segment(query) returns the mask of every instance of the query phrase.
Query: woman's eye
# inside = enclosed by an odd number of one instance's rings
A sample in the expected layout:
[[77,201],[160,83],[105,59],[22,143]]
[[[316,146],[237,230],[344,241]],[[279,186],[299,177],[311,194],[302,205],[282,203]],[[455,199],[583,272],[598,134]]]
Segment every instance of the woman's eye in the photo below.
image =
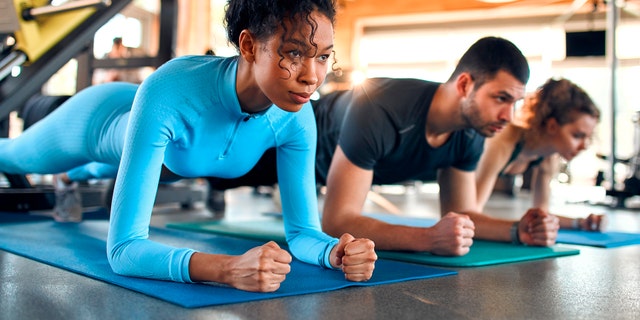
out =
[[325,61],[329,60],[330,55],[320,55],[318,58],[318,60],[322,62],[327,62]]
[[299,58],[301,56],[301,52],[298,50],[292,50],[288,52],[289,56],[293,58]]

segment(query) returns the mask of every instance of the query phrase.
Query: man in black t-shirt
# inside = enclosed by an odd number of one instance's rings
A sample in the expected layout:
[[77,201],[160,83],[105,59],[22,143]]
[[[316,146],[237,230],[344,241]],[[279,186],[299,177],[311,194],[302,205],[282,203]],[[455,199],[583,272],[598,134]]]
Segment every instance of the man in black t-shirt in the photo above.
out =
[[325,185],[332,160],[338,144],[352,164],[361,168],[374,171],[372,183],[377,185],[392,184],[410,180],[435,181],[438,169],[453,167],[465,171],[474,171],[483,149],[484,137],[473,129],[467,128],[453,132],[446,143],[438,147],[432,147],[425,139],[425,122],[434,94],[441,84],[417,79],[405,79],[371,78],[353,90],[334,92],[313,103],[318,130],[318,143],[316,159],[316,170],[319,183]]
[[[314,106],[318,130],[318,142],[316,160],[316,175],[319,183],[326,185],[327,192],[324,203],[322,225],[325,232],[332,235],[348,232],[357,237],[369,238],[375,242],[378,250],[392,250],[426,251],[441,255],[463,255],[468,252],[474,238],[498,241],[509,241],[531,245],[552,245],[557,235],[558,222],[556,217],[540,210],[529,210],[519,222],[493,218],[478,212],[474,171],[483,149],[484,138],[492,136],[510,122],[515,102],[523,98],[529,75],[527,60],[511,42],[501,38],[489,37],[479,40],[465,53],[448,81],[443,84],[415,79],[370,79],[352,90],[332,93],[319,100]],[[391,184],[409,180],[438,180],[442,219],[433,227],[423,228],[393,225],[362,215],[362,208],[372,184]]]

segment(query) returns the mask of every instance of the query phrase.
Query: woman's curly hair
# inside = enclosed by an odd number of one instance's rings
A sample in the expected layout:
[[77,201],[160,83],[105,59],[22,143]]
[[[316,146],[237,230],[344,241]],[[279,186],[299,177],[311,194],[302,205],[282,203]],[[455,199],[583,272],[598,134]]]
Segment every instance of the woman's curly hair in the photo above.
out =
[[[311,28],[311,33],[309,37],[310,42],[317,51],[317,45],[313,40],[318,24],[310,15],[316,10],[328,18],[333,25],[335,23],[336,7],[334,0],[230,0],[227,4],[225,19],[225,26],[227,30],[228,39],[235,47],[239,49],[239,38],[240,34],[244,29],[249,30],[258,40],[266,40],[277,32],[281,27],[284,32],[282,36],[282,41],[293,30],[301,30],[300,23],[307,23]],[[283,60],[284,56],[279,48],[278,53]],[[287,26],[286,21],[291,23],[291,31]]]
[[525,107],[521,110],[523,122],[530,128],[541,128],[546,124],[549,119],[555,119],[560,126],[575,121],[580,115],[586,114],[600,120],[600,111],[586,92],[577,85],[566,79],[550,79],[538,89],[535,98],[535,103],[525,103]]

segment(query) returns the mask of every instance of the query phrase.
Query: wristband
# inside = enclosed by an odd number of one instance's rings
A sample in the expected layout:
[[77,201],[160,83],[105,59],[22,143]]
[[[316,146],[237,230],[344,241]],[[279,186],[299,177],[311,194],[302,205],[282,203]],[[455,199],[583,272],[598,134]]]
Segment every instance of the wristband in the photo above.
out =
[[513,223],[510,229],[511,241],[514,244],[522,244],[522,243],[519,238],[519,231],[518,229],[519,221]]
[[577,230],[580,228],[579,225],[579,221],[577,218],[572,220],[572,229]]
[[585,220],[581,218],[575,218],[574,220],[573,218],[573,223],[570,225],[576,230],[582,230],[582,222]]

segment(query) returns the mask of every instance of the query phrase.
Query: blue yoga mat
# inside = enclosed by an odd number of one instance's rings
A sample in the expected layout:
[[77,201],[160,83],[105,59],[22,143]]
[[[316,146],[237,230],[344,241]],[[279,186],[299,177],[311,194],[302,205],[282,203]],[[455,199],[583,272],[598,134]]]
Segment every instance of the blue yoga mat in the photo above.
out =
[[[453,257],[433,255],[427,252],[377,251],[379,257],[383,258],[429,265],[449,267],[474,267],[517,262],[578,254],[580,250],[559,246],[545,247],[514,245],[509,243],[490,241],[474,240],[474,244],[467,255]],[[227,220],[169,224],[168,227],[185,230],[216,234],[220,234],[264,241],[273,240],[285,244],[284,228],[282,219],[271,217],[270,218],[242,221]],[[367,214],[369,216],[392,223],[416,226],[429,226],[434,224],[435,220],[401,217],[382,214]]]
[[640,234],[636,233],[614,232],[616,231],[598,232],[581,231],[567,230],[560,230],[558,234],[557,241],[559,243],[581,245],[605,248],[611,248],[623,246],[640,244]]
[[[120,276],[112,272],[106,257],[106,238],[108,227],[108,221],[84,221],[78,224],[62,224],[47,220],[41,220],[30,222],[17,222],[5,221],[6,214],[0,213],[0,249],[5,250],[38,261],[110,283],[188,308],[244,302],[290,296],[328,291],[355,286],[371,286],[420,279],[425,279],[458,274],[453,271],[394,261],[377,261],[373,278],[367,282],[352,282],[345,280],[341,271],[325,269],[294,260],[291,265],[291,271],[277,292],[269,293],[260,293],[248,292],[217,284],[188,284],[164,281]],[[150,232],[150,239],[174,246],[188,247],[201,251],[229,254],[239,254],[264,243],[249,240],[213,235],[156,228],[151,227]]]

